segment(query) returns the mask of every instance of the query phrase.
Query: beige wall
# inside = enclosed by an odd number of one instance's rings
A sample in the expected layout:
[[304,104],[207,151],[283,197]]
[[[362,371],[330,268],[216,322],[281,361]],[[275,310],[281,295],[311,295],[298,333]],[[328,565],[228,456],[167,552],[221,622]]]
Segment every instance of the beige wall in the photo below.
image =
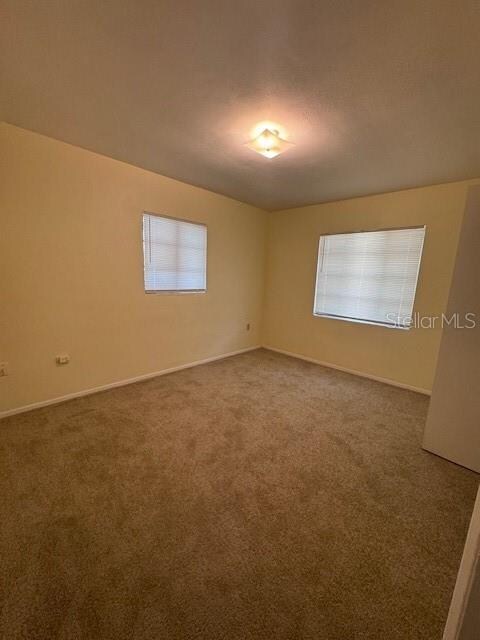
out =
[[[404,331],[312,317],[318,239],[321,233],[427,224],[427,233],[415,308],[422,315],[439,315],[445,310],[468,183],[460,182],[267,214],[262,210],[3,123],[0,130],[0,361],[9,361],[9,377],[0,378],[0,412],[249,347],[260,343],[345,368],[427,390],[431,389],[441,334],[440,328]],[[141,212],[145,210],[205,222],[208,226],[208,293],[185,295],[144,295],[142,276]],[[54,364],[56,354],[70,353],[71,363],[60,368]]]
[[442,329],[412,329],[408,331],[316,317],[312,314],[319,235],[325,233],[420,225],[428,226],[414,310],[423,315],[440,315],[445,311],[465,201],[468,182],[459,182],[288,210],[270,214],[263,344],[346,368],[426,390],[431,389]]
[[[0,361],[9,361],[10,376],[0,379],[0,412],[21,406],[260,344],[266,213],[244,204],[6,124],[0,125]],[[208,290],[207,294],[151,295],[144,294],[141,231],[141,212],[145,210],[200,221],[208,225]],[[55,366],[55,356],[65,352],[71,355],[70,365]],[[246,331],[246,322],[252,323],[250,332]]]

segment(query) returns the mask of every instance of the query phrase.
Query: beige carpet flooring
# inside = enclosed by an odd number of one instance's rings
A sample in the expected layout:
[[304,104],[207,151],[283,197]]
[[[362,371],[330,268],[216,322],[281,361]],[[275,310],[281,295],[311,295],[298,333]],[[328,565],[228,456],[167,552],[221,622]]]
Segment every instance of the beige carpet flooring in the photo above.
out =
[[423,396],[262,350],[257,351],[3,420],[0,424],[1,566],[1,638],[7,640],[168,640],[260,640],[440,640],[478,482],[477,475],[419,449],[428,400]]

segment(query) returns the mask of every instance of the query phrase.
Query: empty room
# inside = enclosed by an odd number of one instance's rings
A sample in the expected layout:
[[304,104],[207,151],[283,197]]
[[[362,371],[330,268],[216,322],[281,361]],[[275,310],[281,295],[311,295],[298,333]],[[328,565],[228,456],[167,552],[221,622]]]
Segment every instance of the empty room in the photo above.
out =
[[0,639],[9,640],[480,640],[480,314],[480,5],[472,0],[275,0],[0,0]]

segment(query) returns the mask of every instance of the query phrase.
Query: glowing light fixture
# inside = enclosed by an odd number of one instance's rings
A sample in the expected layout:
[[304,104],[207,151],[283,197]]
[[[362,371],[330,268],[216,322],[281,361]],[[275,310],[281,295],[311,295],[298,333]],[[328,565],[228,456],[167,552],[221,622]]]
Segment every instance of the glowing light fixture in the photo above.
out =
[[246,144],[247,147],[269,159],[273,158],[290,148],[294,144],[280,137],[278,130],[275,129],[265,128],[253,139]]

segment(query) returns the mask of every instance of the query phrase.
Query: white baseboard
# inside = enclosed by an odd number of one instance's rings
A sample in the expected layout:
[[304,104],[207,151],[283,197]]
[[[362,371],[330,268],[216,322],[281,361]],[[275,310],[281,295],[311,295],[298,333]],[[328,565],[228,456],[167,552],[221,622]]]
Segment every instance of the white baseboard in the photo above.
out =
[[15,415],[80,397],[85,396],[156,377],[230,357],[258,349],[262,347],[269,350],[309,362],[387,384],[417,392],[426,395],[431,395],[431,391],[389,379],[376,376],[298,354],[267,345],[256,345],[250,347],[169,368],[95,387],[46,400],[37,402],[1,412],[0,419]]
[[0,413],[0,419],[51,405],[57,404],[65,401],[123,386],[164,375],[185,369],[190,368],[244,353],[261,348],[261,344],[242,349],[184,364],[154,372],[149,373],[84,390],[42,401],[37,402],[1,412]]
[[376,381],[393,386],[413,391],[430,396],[431,392],[430,390],[403,383],[387,378],[381,377],[333,364],[328,362],[322,361],[299,354],[280,349],[267,345],[262,345],[263,348],[285,355],[326,367],[338,370],[344,372]]

